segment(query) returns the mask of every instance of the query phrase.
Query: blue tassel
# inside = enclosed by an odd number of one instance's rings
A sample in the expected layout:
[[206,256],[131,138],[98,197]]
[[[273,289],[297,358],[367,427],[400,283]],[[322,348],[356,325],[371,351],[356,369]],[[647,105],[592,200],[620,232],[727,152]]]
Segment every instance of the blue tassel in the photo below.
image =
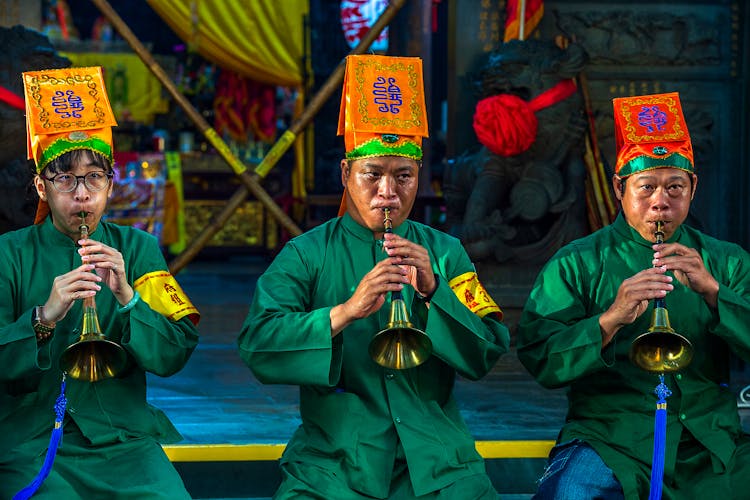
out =
[[666,400],[672,394],[670,390],[664,383],[664,375],[659,375],[660,381],[655,390],[658,399],[656,407],[654,431],[654,442],[649,500],[661,500],[662,495],[664,468],[665,457],[666,439],[667,405]]
[[43,466],[40,471],[31,483],[16,494],[12,500],[26,500],[32,497],[48,476],[52,468],[58,447],[62,439],[63,431],[63,422],[67,401],[65,395],[65,374],[63,373],[60,396],[59,394],[55,404],[55,410],[56,418],[49,445]]

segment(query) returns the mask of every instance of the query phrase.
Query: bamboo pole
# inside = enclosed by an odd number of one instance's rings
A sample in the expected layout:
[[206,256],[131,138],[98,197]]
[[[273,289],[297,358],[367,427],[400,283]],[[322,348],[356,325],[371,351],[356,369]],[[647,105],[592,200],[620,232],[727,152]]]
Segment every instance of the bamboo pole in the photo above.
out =
[[[256,168],[255,173],[263,178],[278,160],[291,145],[299,133],[305,129],[330,97],[340,86],[344,76],[345,68],[345,59],[342,60],[313,97],[300,115],[274,145]],[[211,221],[195,238],[187,248],[170,262],[169,269],[174,275],[178,272],[194,258],[197,254],[222,227],[239,207],[249,194],[245,186],[240,186],[222,210],[213,217]],[[377,38],[385,27],[389,24],[407,0],[392,0],[386,9],[365,35],[361,39],[358,45],[350,51],[349,55],[363,54]]]
[[616,214],[616,208],[610,190],[610,185],[605,173],[599,147],[593,110],[591,102],[588,81],[585,73],[582,69],[578,76],[578,81],[584,101],[584,105],[588,123],[589,140],[592,152],[594,164],[594,171],[590,172],[596,193],[598,211],[602,220],[602,227],[608,225],[613,221]]
[[[591,161],[586,161],[587,167],[586,191],[587,211],[591,229],[595,230],[612,223],[616,214],[616,208],[609,187],[609,180],[605,174],[598,143],[595,120],[590,95],[588,82],[585,70],[582,69],[577,75],[576,80],[582,96],[588,125],[587,130],[586,146],[591,153]],[[560,49],[566,49],[571,41],[565,37],[559,36],[554,40]],[[589,157],[584,151],[584,159]],[[572,42],[577,41],[573,35]]]
[[106,0],[91,0],[164,86],[176,101],[184,110],[200,131],[235,172],[246,189],[254,195],[290,234],[296,235],[301,234],[301,230],[295,223],[273,200],[260,184],[257,175],[251,174],[243,163],[233,155],[229,147],[191,104],[179,91],[166,73],[156,61],[150,53]]

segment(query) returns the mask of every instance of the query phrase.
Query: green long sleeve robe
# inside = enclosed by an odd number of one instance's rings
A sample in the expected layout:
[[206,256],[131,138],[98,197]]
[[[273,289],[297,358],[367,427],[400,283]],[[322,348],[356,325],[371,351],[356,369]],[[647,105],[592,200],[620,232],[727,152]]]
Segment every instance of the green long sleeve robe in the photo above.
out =
[[404,287],[403,294],[413,324],[430,335],[434,351],[427,363],[413,369],[399,371],[379,367],[368,355],[369,340],[388,322],[388,302],[379,312],[353,323],[332,340],[329,313],[332,307],[349,299],[365,274],[387,256],[371,231],[359,225],[347,214],[291,240],[259,279],[250,309],[238,340],[241,357],[261,382],[300,385],[301,425],[289,442],[282,461],[316,463],[345,476],[351,489],[382,499],[388,494],[398,442],[402,444],[414,489],[418,496],[439,489],[461,478],[486,471],[452,395],[456,372],[474,381],[486,374],[509,345],[509,331],[492,313],[480,318],[461,303],[448,285],[450,279],[475,270],[458,240],[422,224],[406,221],[393,232],[427,248],[440,283],[428,307],[414,296],[412,287]]
[[[22,468],[24,474],[35,471],[22,482],[30,482],[45,453],[55,417],[53,407],[60,392],[61,376],[58,361],[63,350],[79,338],[82,318],[82,301],[76,301],[64,319],[58,322],[52,340],[38,348],[32,325],[32,310],[47,300],[55,277],[64,274],[81,265],[81,258],[73,241],[55,229],[49,217],[45,222],[0,236],[0,367],[0,460],[0,496],[9,499],[16,491],[5,491],[11,480],[3,480],[3,474],[16,475]],[[166,443],[180,440],[181,436],[161,411],[148,404],[146,398],[146,372],[169,377],[185,365],[198,342],[197,327],[186,317],[174,322],[150,308],[143,299],[127,313],[117,312],[119,303],[104,284],[96,296],[97,312],[103,335],[123,346],[128,356],[128,366],[121,376],[92,383],[68,378],[66,382],[67,407],[66,426],[77,427],[95,452],[106,455],[107,447],[148,439]],[[90,237],[122,252],[129,284],[149,272],[168,269],[155,238],[143,231],[102,222]],[[134,471],[109,467],[109,478],[126,477]],[[55,466],[64,467],[66,443],[64,438]],[[80,470],[80,484],[84,485],[92,471]],[[28,467],[33,458],[38,463]]]
[[[599,317],[614,301],[621,281],[652,265],[653,254],[652,243],[644,239],[619,215],[614,223],[561,249],[541,271],[526,304],[519,324],[518,355],[523,364],[542,385],[552,388],[568,387],[568,415],[557,442],[580,439],[592,445],[622,483],[627,499],[647,496],[652,456],[657,376],[639,369],[628,360],[628,352],[633,339],[648,329],[651,317],[650,308],[632,324],[623,327],[603,352]],[[700,483],[697,476],[686,477],[675,470],[678,444],[684,433],[689,433],[713,454],[715,472],[722,473],[732,460],[737,441],[742,434],[735,396],[728,387],[731,350],[745,360],[750,360],[750,255],[737,245],[715,239],[683,224],[670,240],[698,250],[709,272],[720,284],[717,309],[713,311],[699,295],[675,280],[666,301],[672,327],[691,341],[695,349],[695,356],[691,364],[679,373],[665,375],[665,382],[673,393],[667,400],[667,438],[665,472],[665,499],[674,494],[670,485],[692,488],[699,499]],[[711,490],[701,498],[722,498],[722,492]]]

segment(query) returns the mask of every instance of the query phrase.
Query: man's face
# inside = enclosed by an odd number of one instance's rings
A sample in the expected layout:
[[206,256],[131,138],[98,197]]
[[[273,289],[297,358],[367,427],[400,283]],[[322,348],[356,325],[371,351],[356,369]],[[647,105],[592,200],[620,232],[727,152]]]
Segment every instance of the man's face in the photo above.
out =
[[347,211],[355,221],[377,233],[382,233],[384,229],[384,208],[389,208],[393,226],[397,228],[408,216],[414,203],[418,188],[418,174],[419,166],[416,160],[398,156],[383,156],[350,161],[342,160],[342,183],[346,189]]
[[[82,223],[80,212],[87,212],[85,221],[89,228],[89,232],[93,234],[106,208],[107,202],[113,188],[112,181],[108,179],[106,188],[99,191],[90,191],[82,178],[78,179],[78,184],[72,192],[60,192],[53,184],[51,180],[56,174],[46,170],[35,177],[34,183],[40,198],[48,203],[54,225],[61,232],[78,241],[80,233],[79,227]],[[90,155],[82,155],[73,164],[71,169],[63,174],[73,176],[84,176],[92,172],[96,172],[103,176],[107,173],[92,161]]]
[[624,216],[630,225],[645,239],[655,242],[655,221],[664,221],[664,240],[668,239],[687,217],[692,199],[697,185],[697,176],[683,170],[674,168],[657,168],[657,169],[636,173],[624,179],[614,176],[613,181],[613,186],[616,196],[621,202]]

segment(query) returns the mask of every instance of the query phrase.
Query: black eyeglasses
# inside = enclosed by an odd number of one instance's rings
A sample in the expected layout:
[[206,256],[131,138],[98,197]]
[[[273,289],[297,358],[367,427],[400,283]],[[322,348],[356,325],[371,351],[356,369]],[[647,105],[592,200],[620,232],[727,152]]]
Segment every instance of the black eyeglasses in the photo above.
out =
[[48,181],[52,182],[55,189],[60,192],[67,193],[74,191],[78,186],[79,182],[83,181],[87,189],[92,192],[98,192],[108,187],[110,181],[113,177],[113,174],[99,171],[92,171],[82,176],[78,176],[67,173],[60,173],[51,178],[43,177]]

